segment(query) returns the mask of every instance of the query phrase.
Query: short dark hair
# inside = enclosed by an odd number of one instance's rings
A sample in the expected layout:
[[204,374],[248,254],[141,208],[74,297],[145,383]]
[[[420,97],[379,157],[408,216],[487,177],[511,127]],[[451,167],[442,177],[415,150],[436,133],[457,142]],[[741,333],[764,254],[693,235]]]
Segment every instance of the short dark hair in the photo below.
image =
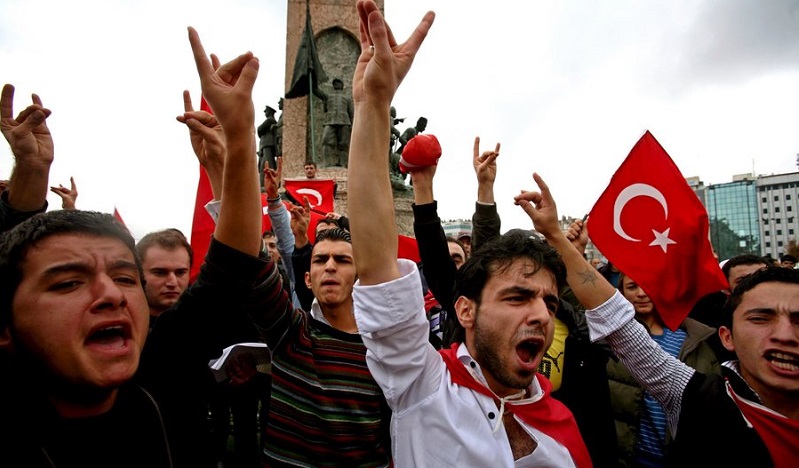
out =
[[10,323],[12,315],[12,305],[14,296],[23,276],[22,266],[29,251],[46,239],[59,235],[80,235],[104,237],[118,239],[132,252],[141,277],[143,277],[140,257],[137,252],[134,239],[125,226],[110,214],[79,210],[60,210],[35,215],[0,236],[0,330],[5,329]]
[[796,263],[797,261],[796,257],[792,255],[788,254],[784,254],[786,255],[781,256],[780,261],[788,261]]
[[733,314],[743,300],[744,294],[760,284],[770,282],[793,284],[799,284],[799,270],[785,268],[774,266],[768,266],[749,275],[745,276],[735,289],[732,291],[725,304],[722,324],[732,330]]
[[343,241],[351,244],[351,236],[349,232],[339,227],[334,228],[325,230],[319,233],[316,238],[316,243],[323,241]]
[[317,166],[315,162],[311,161],[306,161],[303,166],[304,167],[310,165],[314,167],[315,168],[317,168]]
[[772,266],[774,265],[766,261],[763,257],[752,254],[741,254],[730,258],[723,264],[722,271],[729,283],[729,277],[731,269],[737,266],[759,265]]
[[323,218],[318,220],[314,231],[318,230],[318,226],[324,224],[331,225],[337,228],[341,228],[339,221],[335,219],[331,218]]
[[[493,275],[504,271],[519,259],[530,259],[536,266],[536,272],[545,269],[553,274],[559,293],[566,284],[566,267],[557,251],[535,236],[529,236],[514,232],[505,234],[494,240],[481,246],[464,264],[457,272],[454,298],[458,298],[462,296],[480,303],[483,290],[486,284]],[[464,341],[464,331],[456,319],[454,320],[453,341]]]
[[179,230],[174,228],[169,228],[164,230],[152,232],[146,235],[136,244],[136,248],[142,260],[144,259],[147,251],[152,247],[157,246],[167,250],[174,250],[180,248],[184,248],[189,255],[190,267],[193,263],[193,249],[183,233]]

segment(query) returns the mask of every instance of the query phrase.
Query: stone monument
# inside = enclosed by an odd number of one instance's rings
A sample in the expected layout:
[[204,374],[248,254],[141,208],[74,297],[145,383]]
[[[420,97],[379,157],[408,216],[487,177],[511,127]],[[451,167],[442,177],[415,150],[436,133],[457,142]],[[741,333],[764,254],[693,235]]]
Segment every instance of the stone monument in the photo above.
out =
[[[342,81],[342,92],[351,97],[352,91],[352,78],[360,51],[359,32],[359,22],[354,0],[288,0],[287,12],[286,65],[285,89],[291,89],[299,47],[302,42],[308,13],[319,62],[326,76],[331,78],[317,83],[322,95],[331,95],[338,91],[333,88],[333,77]],[[282,146],[284,177],[303,177],[303,167],[306,161],[315,161],[319,167],[318,178],[334,178],[338,185],[334,209],[341,214],[347,214],[347,169],[343,167],[322,167],[322,148],[324,124],[327,120],[324,109],[324,100],[312,92],[303,97],[291,98],[287,96],[283,103],[282,124]],[[397,224],[401,234],[413,236],[412,194],[408,190],[395,197],[395,209]],[[375,0],[380,10],[384,11],[384,0]]]

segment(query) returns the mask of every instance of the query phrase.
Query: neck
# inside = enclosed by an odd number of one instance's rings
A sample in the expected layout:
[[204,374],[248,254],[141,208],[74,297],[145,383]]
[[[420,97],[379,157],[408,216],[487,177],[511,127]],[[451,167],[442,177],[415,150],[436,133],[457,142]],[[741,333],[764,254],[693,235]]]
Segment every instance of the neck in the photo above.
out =
[[118,390],[114,389],[102,394],[93,395],[93,398],[85,395],[81,399],[76,398],[66,397],[62,395],[49,395],[48,398],[55,408],[59,415],[65,418],[77,418],[98,416],[111,410],[115,402]]
[[643,314],[637,315],[638,320],[647,326],[648,330],[651,335],[662,335],[664,331],[664,324],[654,312],[647,314]]
[[351,300],[344,303],[335,305],[333,306],[320,304],[320,308],[324,317],[330,324],[334,328],[338,330],[353,334],[358,333],[357,325],[354,316],[352,302]]
[[757,394],[760,398],[764,406],[794,421],[799,421],[799,397],[795,392],[791,393],[783,391],[776,391],[766,388],[762,385],[752,386],[753,379],[746,379],[747,382]]

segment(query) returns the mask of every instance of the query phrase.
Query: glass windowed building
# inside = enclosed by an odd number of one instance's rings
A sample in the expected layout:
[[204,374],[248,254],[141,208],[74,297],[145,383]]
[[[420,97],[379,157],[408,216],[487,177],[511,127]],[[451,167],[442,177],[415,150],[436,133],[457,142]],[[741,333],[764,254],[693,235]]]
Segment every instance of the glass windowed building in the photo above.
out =
[[746,253],[761,255],[761,235],[759,209],[755,181],[750,177],[738,177],[733,182],[706,186],[705,201],[710,223],[710,239],[720,261],[739,254]]

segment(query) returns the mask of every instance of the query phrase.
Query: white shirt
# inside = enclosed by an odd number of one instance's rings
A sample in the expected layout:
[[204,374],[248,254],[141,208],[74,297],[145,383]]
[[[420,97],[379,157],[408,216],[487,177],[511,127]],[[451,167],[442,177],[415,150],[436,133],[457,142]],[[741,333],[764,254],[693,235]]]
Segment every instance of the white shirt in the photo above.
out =
[[[374,378],[381,387],[393,412],[391,425],[392,453],[397,467],[575,467],[574,463],[566,447],[517,418],[518,422],[538,444],[536,450],[526,457],[514,462],[510,445],[497,406],[492,398],[453,383],[442,357],[428,342],[429,325],[425,316],[420,277],[416,266],[412,261],[400,259],[398,264],[402,278],[382,284],[367,286],[355,285],[353,295],[356,322],[367,348],[367,363]],[[485,383],[479,364],[472,359],[465,346],[461,345],[457,355],[474,376]],[[531,397],[512,404],[530,403],[541,397],[542,392],[535,378],[530,388]]]

